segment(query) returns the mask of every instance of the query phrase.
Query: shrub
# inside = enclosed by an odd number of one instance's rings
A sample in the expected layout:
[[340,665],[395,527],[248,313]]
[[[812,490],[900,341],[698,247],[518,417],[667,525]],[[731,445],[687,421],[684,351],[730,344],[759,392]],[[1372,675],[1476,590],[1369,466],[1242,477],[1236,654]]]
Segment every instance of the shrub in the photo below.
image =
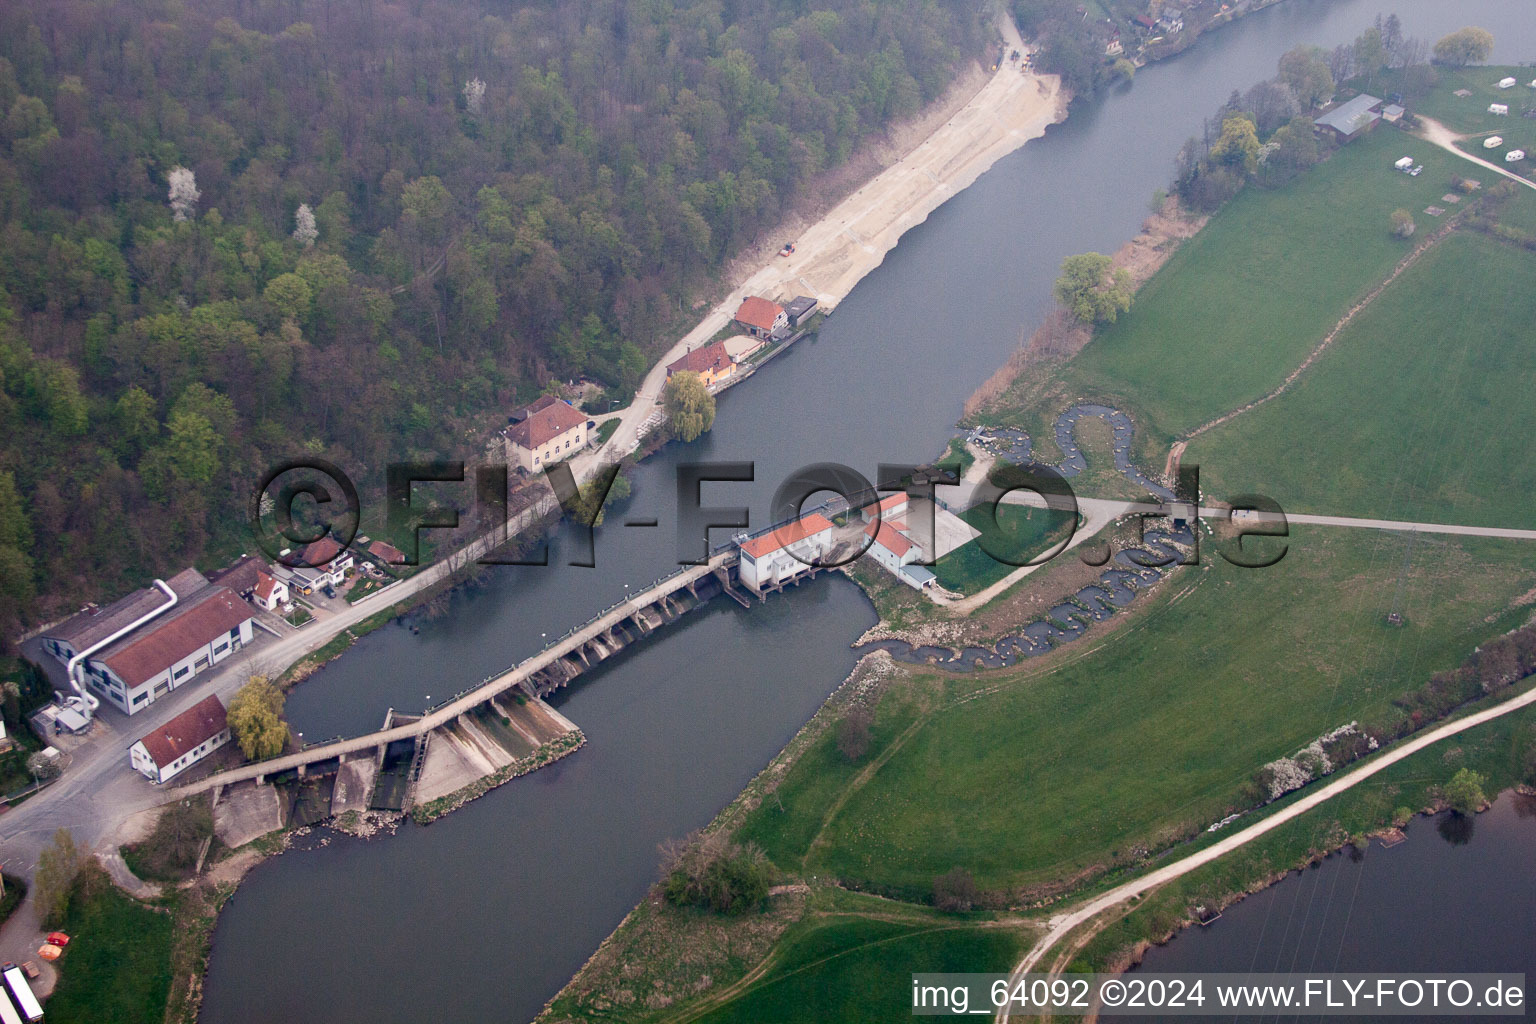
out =
[[979,890],[971,874],[962,867],[955,867],[945,874],[935,878],[933,885],[933,902],[935,907],[943,912],[962,913],[971,910],[979,898]]
[[840,753],[850,762],[855,762],[863,758],[868,751],[871,740],[872,711],[863,705],[857,705],[847,711],[838,724],[837,737],[837,746]]
[[666,875],[664,890],[667,901],[680,906],[694,906],[725,914],[741,914],[759,908],[766,899],[772,882],[773,870],[762,850],[752,844],[740,845],[721,834],[694,833],[684,841],[663,845],[663,869]]

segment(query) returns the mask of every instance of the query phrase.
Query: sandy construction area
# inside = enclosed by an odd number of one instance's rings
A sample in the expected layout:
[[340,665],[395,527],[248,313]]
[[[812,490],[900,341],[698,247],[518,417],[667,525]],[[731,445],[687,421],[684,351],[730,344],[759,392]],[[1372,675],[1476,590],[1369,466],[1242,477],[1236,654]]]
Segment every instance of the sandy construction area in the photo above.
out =
[[[1065,117],[1065,100],[1058,78],[1022,71],[1016,63],[1005,61],[964,105],[915,148],[841,202],[794,240],[797,251],[787,257],[773,257],[721,301],[653,366],[605,449],[598,457],[586,456],[577,471],[634,449],[640,427],[654,411],[666,376],[665,366],[706,341],[728,324],[745,296],[758,295],[781,301],[800,295],[812,295],[829,311],[867,274],[876,268],[905,232],[975,180],[999,160]],[[999,26],[1010,50],[1028,51],[1010,18],[1001,18]]]

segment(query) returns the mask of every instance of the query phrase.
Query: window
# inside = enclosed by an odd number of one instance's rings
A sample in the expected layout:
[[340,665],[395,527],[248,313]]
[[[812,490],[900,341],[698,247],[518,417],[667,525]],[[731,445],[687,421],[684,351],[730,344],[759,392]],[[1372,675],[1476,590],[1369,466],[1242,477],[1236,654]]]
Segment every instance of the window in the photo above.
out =
[[146,693],[141,693],[132,699],[132,704],[135,705],[140,704],[146,700],[149,695]]
[[189,666],[183,666],[175,670],[174,674],[174,678],[178,680],[187,675],[191,670]]
[[238,639],[240,634],[240,629],[238,626],[230,630],[229,636],[232,641]]
[[219,643],[213,649],[216,655],[224,653],[228,649],[229,641],[222,638]]

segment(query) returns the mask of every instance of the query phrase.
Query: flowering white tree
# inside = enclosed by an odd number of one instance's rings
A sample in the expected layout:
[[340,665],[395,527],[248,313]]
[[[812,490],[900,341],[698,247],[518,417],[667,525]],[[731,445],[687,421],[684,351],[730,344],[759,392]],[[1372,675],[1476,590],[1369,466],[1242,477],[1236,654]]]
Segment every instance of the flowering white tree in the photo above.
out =
[[469,113],[480,114],[486,89],[486,83],[477,78],[466,81],[463,91]]
[[300,204],[295,215],[296,226],[292,237],[307,248],[313,246],[318,237],[318,230],[314,213],[307,204]]
[[200,192],[196,185],[194,172],[184,167],[179,166],[172,169],[168,174],[169,188],[168,197],[174,220],[179,222],[188,220],[195,216],[197,204],[200,198]]

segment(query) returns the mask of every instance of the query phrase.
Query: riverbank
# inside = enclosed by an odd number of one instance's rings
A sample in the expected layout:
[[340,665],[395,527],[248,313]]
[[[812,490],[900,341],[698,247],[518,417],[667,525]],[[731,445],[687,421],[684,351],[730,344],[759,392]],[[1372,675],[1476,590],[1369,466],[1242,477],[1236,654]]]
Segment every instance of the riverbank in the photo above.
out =
[[[343,652],[370,629],[377,628],[391,621],[406,610],[404,603],[396,599],[383,609],[375,610],[364,607],[359,610],[358,621],[350,624],[350,633],[347,626],[338,630],[336,636],[329,638],[319,638],[318,652],[312,651],[306,656],[301,656],[300,662],[309,661],[311,669]],[[463,566],[465,559],[491,550],[507,538],[505,533],[481,539],[454,555],[456,563]],[[441,577],[434,581],[446,587],[454,586],[449,565],[431,567],[440,570]],[[1016,143],[1011,138],[1004,148],[994,148],[987,160],[988,163],[1025,141],[1020,137]],[[981,164],[962,161],[963,169],[973,177],[980,174]],[[422,585],[422,592],[416,603],[432,600],[433,593],[426,591],[426,585]],[[288,681],[293,682],[305,672],[301,666]],[[395,592],[391,592],[386,598],[396,598]],[[926,216],[928,209],[922,209],[921,215]],[[957,154],[949,153],[949,158],[955,159]],[[1053,118],[1056,110],[1052,107],[1050,113]],[[420,574],[416,578],[426,575],[429,569]],[[871,263],[866,269],[872,269],[875,264]],[[938,201],[932,201],[932,206],[936,206]],[[517,530],[517,524],[513,525],[513,531]],[[529,526],[535,522],[530,518]],[[1039,130],[1043,131],[1043,122]]]

